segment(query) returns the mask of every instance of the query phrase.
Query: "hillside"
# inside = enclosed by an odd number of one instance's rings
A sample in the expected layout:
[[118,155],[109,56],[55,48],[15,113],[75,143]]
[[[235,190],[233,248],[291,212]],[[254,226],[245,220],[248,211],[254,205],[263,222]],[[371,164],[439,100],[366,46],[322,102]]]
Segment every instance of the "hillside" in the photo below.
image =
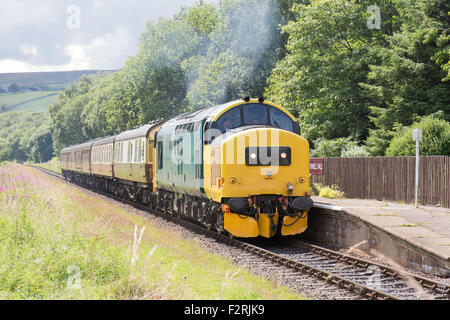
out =
[[14,94],[0,94],[0,113],[8,112],[23,111],[30,111],[34,112],[47,111],[50,105],[58,100],[59,92],[57,91],[41,91],[37,92],[22,92]]
[[[76,82],[82,75],[108,74],[115,71],[87,70],[84,71],[48,72],[26,73],[10,73],[0,74],[0,88],[4,89],[5,93],[0,93],[0,114],[9,112],[24,111],[36,112],[47,111],[50,105],[58,100],[59,93],[72,83]],[[20,90],[15,93],[8,93],[8,87],[15,82],[19,86]]]
[[52,88],[57,88],[59,87],[54,85],[65,85],[60,87],[64,87],[68,83],[75,82],[83,75],[90,75],[100,73],[110,73],[115,71],[89,70],[82,71],[74,71],[52,72],[41,72],[19,73],[6,73],[0,74],[0,87],[7,88],[13,83],[17,83],[21,87],[32,87],[49,86]]

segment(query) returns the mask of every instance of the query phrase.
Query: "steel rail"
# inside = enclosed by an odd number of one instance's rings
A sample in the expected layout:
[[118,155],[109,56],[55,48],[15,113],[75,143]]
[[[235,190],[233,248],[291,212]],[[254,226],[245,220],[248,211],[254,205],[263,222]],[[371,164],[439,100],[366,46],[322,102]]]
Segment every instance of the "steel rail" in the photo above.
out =
[[[95,189],[83,185],[79,185],[67,180],[60,174],[44,168],[36,166],[29,166],[67,183],[80,187],[113,199],[120,202],[162,218],[214,239],[225,244],[241,249],[258,256],[294,270],[313,276],[320,280],[330,283],[338,287],[357,294],[365,298],[377,300],[400,300],[401,298],[366,286],[362,284],[343,277],[295,260],[280,255],[251,244],[235,239],[232,237],[182,218],[177,215],[169,215],[151,208],[144,204],[121,198],[115,195]],[[336,259],[336,257],[349,264],[357,264],[363,267],[374,265],[379,267],[389,275],[397,273],[396,272],[386,266],[344,255],[331,250],[302,242],[300,245],[305,246],[309,246],[313,252],[319,253],[325,257],[328,255]],[[446,295],[450,293],[450,288],[440,283],[411,274],[425,289],[445,288]],[[401,277],[397,274],[395,276]]]
[[450,286],[409,272],[405,270],[398,271],[392,267],[381,264],[335,251],[315,245],[302,241],[298,241],[297,244],[302,247],[306,248],[326,258],[331,258],[343,263],[358,266],[366,269],[370,266],[377,266],[381,272],[387,276],[393,277],[399,280],[407,280],[407,278],[411,278],[418,282],[422,287],[438,294],[447,295],[450,299]]

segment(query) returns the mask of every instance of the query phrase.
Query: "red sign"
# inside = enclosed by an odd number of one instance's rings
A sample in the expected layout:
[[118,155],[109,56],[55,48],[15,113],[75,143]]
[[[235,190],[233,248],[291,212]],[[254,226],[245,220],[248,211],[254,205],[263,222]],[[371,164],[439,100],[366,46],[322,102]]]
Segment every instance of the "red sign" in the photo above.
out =
[[310,174],[313,175],[324,175],[324,159],[322,158],[311,158],[310,161]]

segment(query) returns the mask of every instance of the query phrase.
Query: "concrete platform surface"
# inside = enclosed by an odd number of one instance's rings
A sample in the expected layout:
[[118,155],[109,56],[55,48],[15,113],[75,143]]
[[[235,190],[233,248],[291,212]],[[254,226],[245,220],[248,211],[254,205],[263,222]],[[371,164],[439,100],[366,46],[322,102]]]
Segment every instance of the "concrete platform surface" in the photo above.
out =
[[332,199],[317,197],[312,197],[315,203],[326,204],[342,208],[343,211],[377,227],[420,248],[428,251],[450,262],[450,209],[438,207],[422,206],[416,209],[413,205],[385,201],[354,199]]

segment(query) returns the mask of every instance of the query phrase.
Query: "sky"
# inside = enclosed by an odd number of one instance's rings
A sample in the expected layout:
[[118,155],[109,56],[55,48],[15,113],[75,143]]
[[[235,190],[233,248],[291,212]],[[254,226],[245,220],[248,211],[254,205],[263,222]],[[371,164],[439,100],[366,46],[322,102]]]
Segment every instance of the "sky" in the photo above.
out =
[[0,0],[0,73],[57,71],[78,70],[115,70],[123,67],[127,57],[135,55],[138,49],[139,38],[144,31],[148,21],[156,22],[161,17],[170,18],[179,11],[182,6],[193,6],[197,0],[12,0]]

